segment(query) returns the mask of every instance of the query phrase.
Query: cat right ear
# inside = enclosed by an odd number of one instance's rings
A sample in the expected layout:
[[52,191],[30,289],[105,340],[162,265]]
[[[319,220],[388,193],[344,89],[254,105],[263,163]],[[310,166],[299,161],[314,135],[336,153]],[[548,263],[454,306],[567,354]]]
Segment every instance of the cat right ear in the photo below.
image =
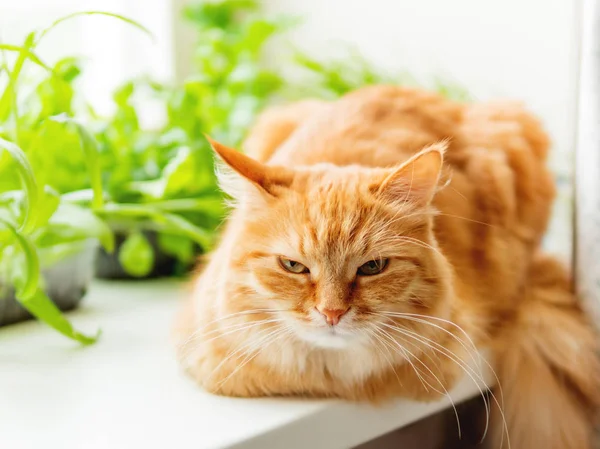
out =
[[408,201],[419,206],[425,206],[430,203],[438,187],[443,164],[443,156],[447,147],[447,142],[441,142],[429,146],[420,151],[404,163],[390,172],[382,182],[375,186],[377,196],[382,197],[392,202],[400,201],[404,204]]
[[226,169],[218,168],[218,175],[220,187],[230,196],[238,200],[246,191],[247,181],[254,186],[261,192],[272,196],[277,197],[283,189],[288,188],[291,184],[293,180],[293,172],[287,168],[270,166],[259,162],[240,152],[232,148],[226,146],[206,136],[214,151],[226,165]]

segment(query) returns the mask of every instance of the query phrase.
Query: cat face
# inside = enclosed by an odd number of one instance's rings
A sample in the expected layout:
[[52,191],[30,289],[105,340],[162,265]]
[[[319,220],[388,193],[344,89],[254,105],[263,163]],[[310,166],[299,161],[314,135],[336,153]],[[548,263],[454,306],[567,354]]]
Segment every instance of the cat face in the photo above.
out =
[[446,261],[438,252],[431,228],[432,220],[431,200],[438,182],[442,159],[440,148],[429,148],[399,167],[388,169],[373,169],[325,165],[293,170],[262,165],[234,151],[213,143],[218,153],[237,172],[235,192],[243,221],[231,266],[238,273],[233,276],[244,295],[244,308],[275,310],[280,324],[287,327],[296,338],[318,347],[341,348],[372,343],[376,329],[397,313],[426,313],[440,306],[449,292]]

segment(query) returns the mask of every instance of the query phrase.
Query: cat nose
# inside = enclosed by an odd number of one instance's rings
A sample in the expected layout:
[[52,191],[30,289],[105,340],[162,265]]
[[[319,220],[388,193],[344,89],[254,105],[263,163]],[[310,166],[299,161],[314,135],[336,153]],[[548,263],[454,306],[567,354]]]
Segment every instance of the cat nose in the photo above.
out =
[[340,309],[332,309],[324,308],[320,306],[315,307],[326,319],[327,324],[332,325],[337,325],[342,317],[350,308]]

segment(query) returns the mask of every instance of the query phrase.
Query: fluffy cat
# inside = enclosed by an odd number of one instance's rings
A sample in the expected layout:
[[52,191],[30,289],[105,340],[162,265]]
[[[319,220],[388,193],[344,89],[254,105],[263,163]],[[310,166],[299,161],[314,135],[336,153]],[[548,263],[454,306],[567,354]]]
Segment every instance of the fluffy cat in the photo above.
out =
[[307,101],[266,111],[245,142],[248,156],[215,142],[210,142],[226,166],[220,177],[223,188],[236,203],[218,247],[194,283],[192,298],[176,323],[179,358],[189,374],[204,388],[217,394],[248,397],[271,395],[300,395],[377,402],[402,397],[431,401],[442,397],[465,374],[478,381],[479,372],[467,365],[478,349],[487,349],[503,390],[502,412],[495,412],[494,431],[508,435],[512,449],[590,449],[594,411],[600,403],[600,367],[597,340],[574,295],[565,268],[539,250],[555,195],[552,177],[545,165],[549,142],[538,121],[518,105],[508,103],[464,105],[424,91],[378,85],[356,91],[335,102]]

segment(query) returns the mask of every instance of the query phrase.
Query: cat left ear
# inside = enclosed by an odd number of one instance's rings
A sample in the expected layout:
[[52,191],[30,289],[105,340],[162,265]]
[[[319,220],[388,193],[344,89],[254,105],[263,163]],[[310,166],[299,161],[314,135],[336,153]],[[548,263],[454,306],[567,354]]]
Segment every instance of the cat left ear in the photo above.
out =
[[443,157],[447,147],[446,141],[428,146],[416,154],[400,166],[394,169],[377,188],[378,195],[384,197],[390,201],[409,201],[415,204],[423,206],[428,205],[432,200],[437,188],[440,179],[443,162]]
[[[274,167],[261,163],[242,153],[232,148],[230,148],[206,136],[213,149],[224,162],[239,175],[257,187],[262,191],[274,196],[277,196],[278,187],[289,187],[293,180],[293,174],[290,170],[283,167]],[[236,198],[237,194],[230,191],[238,189],[228,189],[229,180],[220,179],[221,187],[229,194]]]

